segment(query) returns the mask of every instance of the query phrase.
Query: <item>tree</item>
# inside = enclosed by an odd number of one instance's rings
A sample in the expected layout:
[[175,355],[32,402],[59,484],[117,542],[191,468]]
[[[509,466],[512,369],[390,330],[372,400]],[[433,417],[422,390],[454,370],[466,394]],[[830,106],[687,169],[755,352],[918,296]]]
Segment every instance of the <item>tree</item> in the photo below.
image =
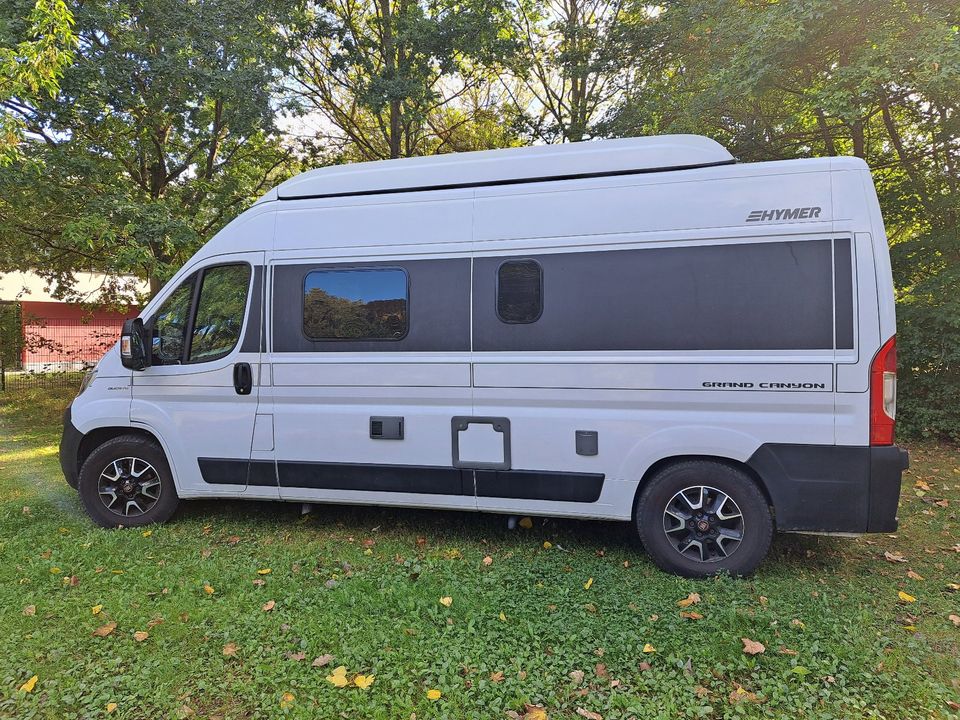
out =
[[[22,0],[3,0],[0,24],[0,107],[10,111],[30,103],[44,96],[55,96],[64,68],[72,62],[76,37],[73,31],[73,16],[64,0],[37,0],[27,15]],[[4,112],[0,116],[0,166],[7,166],[19,157],[18,148],[23,136],[23,124],[16,112]]]
[[414,156],[459,149],[481,149],[485,142],[471,143],[468,138],[484,138],[495,146],[513,141],[499,126],[496,95],[490,92],[492,67],[513,48],[505,29],[505,12],[500,0],[441,1],[428,3],[415,0],[333,0],[310,8],[315,32],[294,50],[295,70],[292,79],[293,93],[306,111],[317,113],[324,119],[318,134],[350,160],[371,160]]
[[595,126],[617,96],[627,70],[624,61],[621,27],[626,19],[625,0],[518,0],[513,7],[513,31],[519,42],[519,51],[511,57],[512,78],[502,80],[509,92],[522,129],[532,139],[544,142],[577,142],[595,135]]
[[199,4],[172,0],[96,0],[75,6],[77,45],[75,63],[64,71],[57,96],[6,106],[28,131],[23,154],[44,164],[42,175],[30,163],[16,163],[0,176],[0,231],[11,240],[0,249],[0,267],[33,267],[68,284],[73,271],[83,269],[131,272],[149,278],[154,291],[203,241],[243,209],[244,205],[297,166],[290,149],[283,145],[274,125],[274,91],[281,79],[290,38],[300,16],[297,4],[278,0],[207,0]]

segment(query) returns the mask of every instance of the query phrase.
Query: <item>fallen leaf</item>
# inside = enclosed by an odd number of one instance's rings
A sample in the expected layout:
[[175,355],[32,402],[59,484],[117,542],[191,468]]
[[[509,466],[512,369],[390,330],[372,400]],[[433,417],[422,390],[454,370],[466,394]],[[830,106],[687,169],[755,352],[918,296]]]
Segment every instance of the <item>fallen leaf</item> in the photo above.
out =
[[598,678],[603,679],[607,677],[608,673],[605,664],[599,663],[595,667],[595,674]]
[[491,682],[496,683],[501,683],[504,679],[504,673],[501,671],[497,671],[490,674],[489,678]]
[[934,504],[939,507],[944,508],[950,507],[949,506],[949,501],[946,499],[942,499],[940,500],[935,502]]
[[700,698],[705,698],[709,696],[710,692],[709,690],[701,685],[696,685],[694,689],[695,694]]
[[262,569],[258,569],[257,572],[258,575],[267,575],[271,573],[272,569],[268,568],[264,568]]
[[238,647],[235,642],[229,642],[222,647],[222,652],[224,656],[235,656],[237,653]]
[[49,571],[52,574],[60,574],[62,570],[58,567],[51,567]]
[[149,628],[155,627],[155,626],[163,623],[164,622],[163,618],[158,616],[148,621],[147,626]]
[[895,563],[904,563],[908,560],[900,553],[896,552],[884,551],[884,557],[888,562]]
[[290,692],[285,692],[281,697],[280,704],[282,709],[290,706],[294,702],[295,698],[294,694]]
[[603,720],[602,716],[598,713],[587,710],[581,707],[577,707],[576,714],[588,720]]
[[949,708],[955,711],[960,711],[960,703],[953,701],[948,700],[946,703]]
[[450,608],[453,601],[452,597],[448,596],[444,596],[439,599],[439,603],[445,607]]
[[681,617],[686,619],[697,620],[703,619],[703,615],[694,611],[681,611],[680,614]]
[[256,578],[251,582],[256,586],[262,586],[266,585],[266,581],[260,578]]
[[585,584],[584,582],[584,590],[588,590],[592,587],[594,580],[591,576]]
[[960,591],[960,584],[956,583],[948,583],[946,587],[947,590],[951,592],[956,592]]
[[654,653],[656,652],[656,648],[651,644],[647,643],[643,646],[642,652],[647,654]]
[[916,597],[913,596],[903,591],[898,591],[898,598],[903,602],[908,603],[912,603],[916,601]]
[[36,606],[31,604],[24,607],[22,613],[26,616],[34,616],[36,612]]
[[38,675],[33,675],[32,677],[22,684],[18,689],[24,692],[29,693],[32,692],[38,680]]
[[209,595],[210,595],[214,594],[215,590],[213,586],[209,584],[204,584],[203,587],[205,593]]
[[781,654],[791,656],[797,656],[798,652],[794,650],[788,648],[782,645],[777,651]]
[[426,697],[430,700],[435,701],[439,699],[443,695],[439,689],[429,689],[426,693]]
[[113,702],[109,702],[106,706],[106,712],[108,713],[112,713],[117,709],[118,705],[117,703]]
[[276,604],[274,600],[270,600],[263,604],[261,608],[263,612],[268,612],[274,609],[275,605]]
[[536,705],[525,704],[525,713],[522,717],[522,720],[548,720],[548,715],[546,711],[542,706]]
[[916,581],[922,581],[924,580],[923,576],[922,576],[912,570],[912,569],[907,571],[906,575],[909,578]]
[[575,670],[568,673],[568,675],[574,683],[578,685],[582,683],[584,678],[584,672],[581,670]]
[[306,658],[306,654],[303,650],[295,653],[291,652],[287,652],[286,655],[287,658],[296,662],[300,662]]
[[152,534],[152,530],[146,530],[141,533],[143,537],[150,537]]
[[228,537],[227,542],[229,545],[233,546],[239,543],[241,539],[240,536],[234,535]]
[[743,651],[745,654],[754,655],[765,653],[765,647],[762,643],[746,638],[741,638],[743,645]]
[[677,606],[683,608],[688,607],[691,605],[699,603],[702,599],[698,593],[691,593],[685,598],[676,602]]
[[955,614],[952,614],[948,616],[948,618],[955,626],[960,627],[960,616],[959,616]]
[[149,638],[149,633],[145,631],[136,631],[133,636],[135,641],[139,643],[144,641]]
[[791,626],[796,627],[800,629],[804,629],[805,627],[805,623],[798,619],[794,619],[790,621]]
[[740,702],[757,702],[758,699],[755,693],[750,692],[744,689],[741,685],[734,683],[734,690],[729,694],[728,699],[729,703],[734,705]]
[[519,526],[525,529],[531,529],[533,526],[533,520],[529,517],[524,517],[518,522]]
[[762,595],[758,597],[758,600],[761,606],[766,607],[768,603],[768,597]]
[[641,671],[647,671],[651,669],[653,667],[650,663],[645,661],[641,661],[638,665],[638,669]]
[[336,687],[340,688],[344,687],[348,684],[348,680],[346,678],[346,667],[342,665],[334,669],[331,674],[326,677],[326,680]]
[[328,664],[333,660],[333,656],[329,654],[325,654],[315,658],[312,662],[312,667],[320,667],[324,666]]
[[355,686],[361,689],[367,689],[374,682],[375,676],[373,675],[366,675],[358,674],[353,681]]
[[498,616],[499,620],[505,622],[507,619],[506,614],[501,611]]
[[544,541],[543,544],[543,548],[547,550],[551,549],[553,547],[552,543],[548,541]]
[[490,556],[485,556],[482,561],[483,566],[490,566],[493,562],[493,558]]
[[99,637],[104,637],[112,633],[117,626],[117,622],[110,622],[96,629],[92,634],[93,635]]

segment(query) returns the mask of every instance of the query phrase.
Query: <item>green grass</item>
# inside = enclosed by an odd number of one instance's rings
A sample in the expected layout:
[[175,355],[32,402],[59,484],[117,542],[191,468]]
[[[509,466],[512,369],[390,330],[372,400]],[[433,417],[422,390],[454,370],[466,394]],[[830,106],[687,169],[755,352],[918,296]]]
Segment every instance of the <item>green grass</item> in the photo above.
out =
[[[68,397],[35,390],[0,398],[0,717],[105,718],[108,703],[118,704],[110,717],[339,718],[500,718],[541,703],[552,718],[577,718],[578,707],[611,718],[763,717],[892,718],[950,717],[950,702],[960,701],[960,630],[947,617],[960,612],[960,596],[946,586],[960,582],[960,525],[960,451],[930,446],[911,447],[914,466],[904,484],[899,533],[850,540],[780,535],[765,566],[750,580],[688,581],[660,573],[636,546],[625,524],[538,520],[532,530],[507,531],[500,516],[329,506],[302,518],[294,505],[229,502],[187,502],[171,523],[151,530],[101,531],[84,517],[74,492],[62,481],[56,456],[60,412]],[[372,687],[337,689],[324,678],[341,663],[350,673],[373,673]],[[681,619],[676,602],[691,592],[700,593],[699,620]],[[751,657],[741,650],[743,637],[763,642],[767,652]],[[335,658],[328,667],[312,667],[311,660],[327,653]],[[106,638],[91,633],[109,621],[118,625]],[[883,551],[902,553],[907,563],[888,563]],[[30,694],[18,688],[34,674],[39,678]],[[918,497],[915,481],[925,481],[931,489]],[[900,589],[917,598],[913,604],[898,600]],[[440,700],[428,700],[427,689],[441,690]],[[135,631],[149,631],[148,639],[136,643]],[[236,643],[236,655],[222,652],[227,643]]]

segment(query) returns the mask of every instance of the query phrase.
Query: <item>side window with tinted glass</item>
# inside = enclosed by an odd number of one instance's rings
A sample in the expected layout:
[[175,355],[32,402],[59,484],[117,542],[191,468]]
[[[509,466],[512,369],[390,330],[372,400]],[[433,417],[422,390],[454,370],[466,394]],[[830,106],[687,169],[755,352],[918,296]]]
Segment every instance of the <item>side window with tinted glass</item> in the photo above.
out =
[[499,267],[497,274],[497,315],[502,322],[512,324],[524,324],[536,322],[542,314],[543,302],[542,284],[543,280],[542,268],[537,261],[530,259],[504,261]]
[[406,271],[399,268],[353,268],[349,269],[319,270],[309,272],[304,280],[303,329],[304,335],[311,340],[399,340],[406,336],[408,328],[408,283]]
[[189,357],[191,363],[215,360],[228,355],[238,343],[243,324],[250,277],[250,267],[245,264],[212,267],[204,271],[199,291],[196,313],[192,328]]
[[192,275],[171,293],[153,317],[150,324],[152,328],[152,362],[157,365],[178,363],[182,361],[196,275]]

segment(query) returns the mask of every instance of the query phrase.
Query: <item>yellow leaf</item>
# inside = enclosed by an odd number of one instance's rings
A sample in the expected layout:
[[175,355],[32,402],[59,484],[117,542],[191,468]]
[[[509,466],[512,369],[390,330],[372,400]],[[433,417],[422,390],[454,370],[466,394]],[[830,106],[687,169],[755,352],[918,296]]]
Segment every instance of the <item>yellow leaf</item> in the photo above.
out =
[[329,675],[325,677],[327,681],[336,687],[341,688],[345,687],[348,683],[345,673],[346,670],[344,666],[339,666]]
[[449,596],[444,596],[439,599],[439,603],[444,606],[448,608],[452,605],[453,599]]
[[285,692],[281,697],[280,704],[282,708],[286,708],[294,702],[295,698],[294,694],[290,692]]
[[519,526],[525,529],[531,529],[533,526],[533,520],[529,517],[524,517],[518,522]]
[[109,702],[106,706],[106,712],[108,713],[112,713],[117,709],[118,705],[117,703],[113,702]]
[[104,637],[112,633],[117,626],[117,622],[110,622],[96,629],[92,634],[98,637]]
[[646,643],[644,646],[642,651],[649,654],[651,653],[655,653],[656,649],[652,644]]
[[367,556],[371,556],[373,555],[373,551],[371,548],[368,548],[364,549],[363,554]]
[[134,634],[135,641],[139,643],[145,641],[149,637],[149,633],[145,631],[136,631]]
[[526,704],[525,707],[525,714],[522,716],[523,720],[548,720],[548,715],[544,707]]
[[677,606],[683,608],[688,607],[691,605],[699,603],[702,599],[698,593],[691,593],[685,598],[676,602]]
[[93,615],[97,615],[101,612],[103,608],[103,604],[98,604],[94,606],[92,606],[91,611]]
[[439,699],[443,695],[439,689],[429,689],[426,694],[427,698],[434,701]]
[[543,548],[548,550],[552,548],[552,544],[548,541],[544,541],[543,544]]
[[906,603],[912,603],[916,601],[916,597],[913,596],[903,591],[898,591],[898,598],[902,601]]
[[355,686],[362,689],[366,689],[374,682],[375,676],[373,675],[365,675],[359,674],[355,676],[353,681]]
[[506,615],[501,611],[498,616],[501,621],[506,621],[507,619]]
[[268,568],[264,568],[262,569],[258,569],[257,572],[258,575],[266,575],[271,573],[272,569]]
[[152,534],[152,530],[146,530],[141,533],[143,537],[150,537]]
[[589,590],[592,587],[594,580],[591,576],[586,583],[585,582],[583,586],[585,590]]
[[20,686],[20,690],[28,693],[32,692],[38,680],[38,676],[34,675],[28,680]]
[[52,574],[60,574],[62,570],[58,567],[51,567],[49,571]]
[[210,595],[214,594],[215,590],[213,586],[209,584],[204,584],[203,588],[205,593],[209,595]]
[[333,676],[334,675],[346,676],[346,667],[342,665],[336,667],[332,672]]

